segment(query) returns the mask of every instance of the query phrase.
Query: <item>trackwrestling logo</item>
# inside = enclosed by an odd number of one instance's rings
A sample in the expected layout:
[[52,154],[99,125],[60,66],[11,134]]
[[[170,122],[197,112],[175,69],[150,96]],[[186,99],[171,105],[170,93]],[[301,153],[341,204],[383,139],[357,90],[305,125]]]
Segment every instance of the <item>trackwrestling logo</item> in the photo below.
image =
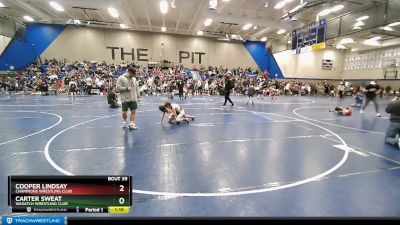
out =
[[21,225],[19,224],[28,225],[45,224],[60,225],[64,225],[64,217],[12,217],[8,216],[2,218],[2,224],[6,224]]

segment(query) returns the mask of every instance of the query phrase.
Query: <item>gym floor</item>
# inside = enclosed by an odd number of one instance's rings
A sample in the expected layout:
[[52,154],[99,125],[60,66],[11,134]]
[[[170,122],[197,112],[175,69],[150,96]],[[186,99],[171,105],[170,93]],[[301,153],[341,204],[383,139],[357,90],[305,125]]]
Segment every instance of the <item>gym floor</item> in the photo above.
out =
[[231,96],[236,106],[222,108],[223,96],[190,98],[181,102],[176,99],[172,100],[181,104],[187,114],[197,116],[191,124],[169,125],[166,121],[162,127],[159,123],[162,114],[158,110],[158,105],[167,100],[166,97],[143,97],[138,109],[136,125],[141,129],[134,131],[121,128],[121,109],[109,109],[104,96],[78,97],[74,103],[65,96],[6,97],[0,95],[0,190],[0,214],[9,214],[7,203],[7,175],[133,175],[133,190],[134,202],[129,216],[340,216],[400,216],[400,150],[384,143],[384,133],[389,124],[389,115],[383,112],[389,100],[379,99],[382,118],[375,117],[373,103],[362,116],[356,108],[351,117],[340,116],[328,111],[338,105],[349,106],[354,102],[350,97],[343,100],[320,97],[280,97],[276,100],[255,100],[255,106],[246,106],[247,97],[241,96]]

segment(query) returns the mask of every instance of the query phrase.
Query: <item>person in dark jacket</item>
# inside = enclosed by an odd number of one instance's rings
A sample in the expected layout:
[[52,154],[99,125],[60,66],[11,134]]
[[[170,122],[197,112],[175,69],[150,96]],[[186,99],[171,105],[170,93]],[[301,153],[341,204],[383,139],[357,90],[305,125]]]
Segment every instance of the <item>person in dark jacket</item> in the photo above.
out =
[[376,96],[382,91],[380,86],[376,84],[376,82],[375,81],[371,81],[369,85],[366,86],[364,92],[365,92],[366,100],[364,105],[360,111],[361,114],[363,114],[365,109],[368,105],[371,100],[374,103],[375,107],[376,115],[377,117],[381,117],[380,113],[379,112],[379,108]]
[[179,81],[178,79],[177,85],[179,92],[179,97],[181,101],[183,100],[184,96],[184,83],[182,79],[180,79]]
[[392,145],[396,146],[400,148],[400,140],[399,136],[400,130],[400,102],[399,100],[395,100],[387,106],[386,111],[387,113],[391,114],[390,117],[390,123],[385,136],[385,142]]
[[225,101],[223,105],[224,106],[226,106],[227,101],[229,101],[232,105],[233,107],[234,105],[234,104],[231,100],[229,96],[231,91],[234,87],[234,85],[229,75],[230,74],[229,71],[225,77]]

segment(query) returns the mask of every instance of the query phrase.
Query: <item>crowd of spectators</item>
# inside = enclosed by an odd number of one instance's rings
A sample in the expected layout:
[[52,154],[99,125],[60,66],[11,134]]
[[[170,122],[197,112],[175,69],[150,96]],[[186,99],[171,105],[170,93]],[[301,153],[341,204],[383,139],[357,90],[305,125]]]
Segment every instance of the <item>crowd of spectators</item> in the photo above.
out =
[[[137,77],[140,87],[140,91],[142,95],[167,95],[172,98],[179,88],[183,88],[186,97],[205,95],[223,95],[224,85],[224,81],[223,77],[228,74],[234,84],[233,95],[246,95],[249,86],[253,86],[257,92],[258,98],[271,95],[292,95],[296,96],[305,95],[324,95],[332,97],[343,91],[342,84],[325,81],[319,83],[305,82],[297,80],[293,80],[277,79],[269,76],[268,71],[255,70],[248,68],[233,68],[229,69],[223,66],[217,67],[184,68],[183,66],[178,66],[162,67],[163,66],[144,67],[134,63],[108,64],[105,62],[85,61],[77,62],[69,62],[66,60],[46,59],[42,65],[36,62],[23,71],[18,72],[13,76],[0,78],[0,94],[8,94],[6,93],[45,95],[68,93],[69,84],[72,80],[77,86],[77,91],[78,95],[89,94],[101,94],[113,89],[115,84],[115,80],[126,71],[128,67],[135,67],[139,71]],[[360,87],[347,85],[344,90],[355,94]]]

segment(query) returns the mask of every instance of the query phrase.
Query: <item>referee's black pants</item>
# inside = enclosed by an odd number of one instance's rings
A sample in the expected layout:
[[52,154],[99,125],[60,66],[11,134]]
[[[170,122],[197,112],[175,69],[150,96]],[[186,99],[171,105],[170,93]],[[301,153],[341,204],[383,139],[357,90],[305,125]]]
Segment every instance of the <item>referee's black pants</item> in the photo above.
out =
[[224,107],[226,104],[228,100],[232,105],[234,105],[229,96],[230,94],[230,89],[229,91],[225,91],[225,98]]

